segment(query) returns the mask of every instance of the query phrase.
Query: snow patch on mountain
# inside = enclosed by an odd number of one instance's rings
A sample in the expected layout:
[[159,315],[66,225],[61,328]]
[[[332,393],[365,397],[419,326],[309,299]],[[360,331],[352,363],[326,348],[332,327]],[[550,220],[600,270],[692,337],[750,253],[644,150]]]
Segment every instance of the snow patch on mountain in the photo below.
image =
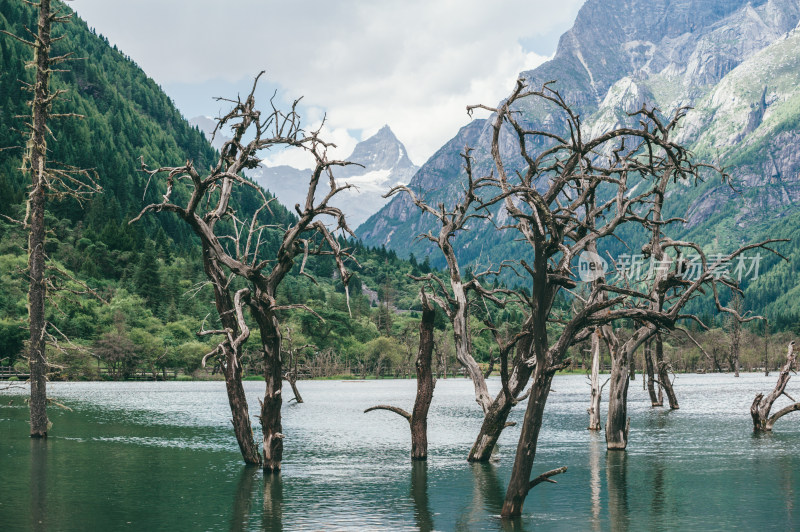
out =
[[[334,176],[338,185],[350,184],[352,187],[338,194],[330,203],[342,210],[350,227],[355,229],[387,203],[389,198],[382,198],[393,186],[408,184],[418,168],[411,161],[404,146],[396,137],[388,126],[384,126],[375,135],[357,144],[352,153],[346,160],[355,164],[334,169]],[[295,204],[304,204],[308,188],[309,170],[301,170],[288,166],[267,166],[263,164],[250,175],[260,185],[274,194],[280,202],[294,211]],[[317,192],[317,198],[328,192],[327,181],[322,181]]]

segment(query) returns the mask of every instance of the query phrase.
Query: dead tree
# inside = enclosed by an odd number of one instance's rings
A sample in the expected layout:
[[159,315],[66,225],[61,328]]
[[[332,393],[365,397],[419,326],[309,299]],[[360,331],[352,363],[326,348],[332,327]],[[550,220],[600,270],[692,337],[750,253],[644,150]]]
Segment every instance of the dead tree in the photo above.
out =
[[[600,408],[602,391],[602,387],[599,382],[600,360],[600,344],[603,337],[603,327],[597,327],[591,335],[591,351],[592,355],[591,364],[590,382],[591,390],[590,394],[589,421],[588,430],[601,430],[600,415]],[[596,254],[597,250],[596,243],[592,242],[587,248],[589,252]],[[593,283],[599,284],[605,283],[605,276],[600,276],[593,280]],[[608,338],[605,343],[609,346],[609,352],[612,358],[613,364],[614,351],[610,349],[611,345]],[[574,301],[573,306],[577,312],[580,310],[578,301]],[[601,299],[606,297],[605,293],[600,293]],[[590,228],[593,224],[593,221],[589,220]]]
[[50,0],[40,0],[38,4],[28,3],[38,8],[37,33],[30,32],[31,41],[5,31],[0,32],[33,49],[34,57],[30,65],[34,71],[34,81],[32,85],[25,83],[24,88],[32,93],[30,121],[26,123],[29,134],[23,158],[22,172],[31,174],[31,186],[28,193],[25,220],[15,222],[28,231],[28,266],[27,273],[29,281],[28,302],[29,334],[28,356],[30,371],[30,436],[36,438],[46,438],[50,423],[46,411],[47,398],[46,385],[49,366],[46,357],[45,347],[48,341],[61,350],[54,334],[69,342],[58,330],[49,333],[45,310],[46,302],[59,287],[56,277],[67,277],[70,281],[84,285],[59,268],[48,265],[45,250],[46,227],[44,222],[47,199],[73,198],[79,201],[87,195],[97,192],[99,188],[88,172],[48,160],[47,136],[53,136],[49,126],[51,119],[80,116],[75,114],[53,112],[53,106],[64,90],[52,91],[50,87],[51,74],[60,71],[53,67],[71,59],[71,52],[57,57],[51,54],[51,46],[62,37],[52,37],[53,24],[68,22],[71,17],[64,6],[57,4],[54,9]]
[[[221,329],[200,331],[202,335],[212,334],[223,337],[218,346],[204,357],[204,362],[214,356],[224,370],[236,436],[245,461],[249,463],[261,463],[266,472],[280,471],[284,436],[281,422],[282,372],[280,312],[292,309],[312,310],[303,305],[279,305],[276,300],[277,288],[295,265],[295,259],[302,257],[300,274],[304,275],[307,258],[311,255],[328,255],[334,258],[346,290],[350,275],[343,263],[349,256],[324,220],[343,233],[352,234],[341,211],[330,205],[331,198],[350,186],[336,183],[331,169],[351,163],[328,159],[326,150],[334,145],[319,138],[319,130],[308,133],[302,129],[295,102],[286,113],[272,105],[270,112],[264,114],[256,107],[254,93],[261,73],[246,99],[223,100],[233,104],[232,111],[218,119],[215,132],[229,126],[233,137],[222,146],[218,160],[204,176],[194,166],[191,160],[181,167],[162,167],[150,170],[142,163],[151,180],[162,175],[167,177],[162,202],[147,205],[131,223],[152,211],[172,213],[189,225],[201,242],[205,272],[213,288]],[[241,175],[244,170],[255,168],[259,163],[259,155],[269,148],[303,150],[313,158],[314,166],[310,174],[305,204],[293,206],[297,217],[285,227],[265,226],[261,217],[269,202],[261,189]],[[245,306],[259,329],[264,360],[265,393],[259,416],[263,435],[263,456],[259,457],[255,446],[242,384],[242,346],[251,334],[244,317]],[[232,192],[237,187],[261,198],[261,206],[253,213],[237,213],[232,202]],[[264,231],[280,231],[280,244],[274,256],[265,257],[262,238]],[[317,195],[321,180],[327,178],[328,190]],[[172,194],[180,186],[185,194]],[[239,218],[249,214],[250,220]]]
[[[663,399],[661,384],[655,380],[655,374],[654,369],[655,365],[654,360],[654,353],[652,347],[652,338],[645,343],[644,354],[646,373],[646,381],[647,389],[651,402],[651,407],[658,407],[663,406]],[[659,388],[656,390],[656,385]]]
[[424,290],[421,290],[422,314],[419,331],[419,344],[416,362],[417,390],[414,406],[411,414],[402,408],[386,405],[379,405],[366,409],[364,413],[376,410],[386,410],[394,412],[406,419],[410,425],[412,447],[411,452],[412,461],[427,460],[427,418],[430,405],[432,400],[435,383],[432,370],[432,358],[434,343],[434,329],[435,309],[428,299]]
[[56,15],[51,12],[50,0],[41,0],[39,6],[38,31],[34,44],[35,81],[33,89],[31,133],[27,149],[25,169],[31,173],[32,185],[28,198],[27,214],[29,223],[28,268],[30,283],[28,298],[30,335],[29,356],[31,396],[30,401],[31,437],[46,437],[49,423],[46,411],[46,382],[47,364],[45,350],[45,300],[46,296],[45,273],[45,224],[44,220],[45,210],[48,117],[52,106],[52,96],[49,85],[52,64],[50,56],[51,38],[51,28]]
[[591,375],[590,379],[591,385],[591,393],[590,406],[588,410],[589,416],[589,423],[588,430],[601,430],[600,415],[600,408],[602,388],[599,382],[600,356],[601,330],[598,328],[591,337],[591,351],[592,355],[591,364]]
[[428,283],[432,299],[447,315],[452,325],[457,358],[473,382],[476,401],[484,412],[484,422],[468,456],[469,461],[488,461],[501,432],[507,425],[506,421],[510,411],[527,384],[530,374],[529,358],[524,348],[518,352],[513,369],[509,374],[508,357],[523,336],[517,334],[509,341],[505,341],[500,337],[498,328],[494,324],[486,322],[498,345],[503,388],[494,399],[489,394],[486,380],[490,372],[484,374],[472,355],[471,331],[469,327],[471,302],[488,302],[501,307],[506,304],[501,297],[512,293],[505,289],[489,289],[482,286],[479,280],[491,274],[499,274],[503,267],[495,271],[488,270],[475,274],[469,281],[464,281],[452,240],[461,232],[467,230],[469,223],[490,218],[489,208],[503,200],[503,195],[491,194],[485,199],[481,193],[485,187],[496,187],[495,180],[491,176],[475,178],[473,173],[471,149],[467,146],[462,155],[467,182],[462,193],[450,209],[442,202],[435,207],[428,204],[425,199],[406,186],[395,186],[386,196],[391,196],[400,192],[406,193],[414,205],[437,220],[439,233],[433,230],[419,236],[434,243],[442,253],[448,266],[449,278],[447,283],[433,272],[414,279]]
[[384,197],[389,197],[400,192],[406,193],[414,204],[424,213],[434,217],[438,224],[438,232],[432,230],[419,236],[434,243],[442,253],[446,261],[449,274],[449,281],[447,285],[437,274],[431,273],[413,279],[429,283],[436,290],[431,292],[431,298],[446,314],[452,325],[457,360],[462,365],[473,382],[476,400],[484,412],[488,410],[491,400],[483,373],[472,355],[471,332],[469,328],[469,300],[470,292],[478,289],[477,277],[465,282],[452,242],[456,234],[464,230],[471,220],[484,219],[490,215],[487,209],[489,205],[483,203],[479,195],[482,188],[493,183],[489,178],[474,179],[472,174],[470,149],[466,148],[462,156],[464,160],[468,183],[457,203],[451,208],[447,208],[443,202],[434,208],[407,186],[395,186]]
[[675,410],[679,409],[679,405],[670,375],[671,366],[668,360],[664,357],[663,340],[662,336],[659,332],[655,337],[655,352],[654,350],[659,385],[661,389],[667,397],[668,402],[670,409]]
[[629,367],[627,362],[641,345],[657,333],[655,326],[643,326],[636,330],[629,340],[622,343],[608,325],[602,329],[612,358],[612,366],[610,379],[608,413],[605,433],[608,450],[621,450],[627,448],[630,420],[627,414],[627,396],[630,380],[628,375]]
[[286,360],[287,369],[283,372],[283,379],[289,383],[295,397],[289,401],[293,400],[297,403],[304,403],[296,384],[298,377],[298,353],[308,348],[313,347],[310,343],[297,347],[294,346],[291,334],[291,328],[287,327],[285,342],[286,346],[284,351],[288,356],[288,360]]
[[[485,413],[481,427],[468,456],[469,462],[488,462],[502,432],[506,427],[516,425],[516,423],[507,421],[511,409],[526,398],[528,392],[523,393],[532,373],[534,361],[529,355],[532,341],[527,327],[523,324],[521,330],[510,336],[501,335],[499,327],[486,317],[484,322],[498,345],[501,382],[501,388]],[[527,318],[524,323],[528,323]]]
[[[494,113],[491,153],[507,221],[503,228],[514,230],[531,249],[532,262],[518,261],[527,274],[530,293],[520,294],[529,310],[526,327],[531,339],[530,357],[534,360],[531,389],[510,480],[502,511],[504,517],[519,516],[529,490],[539,482],[530,480],[545,407],[554,374],[569,364],[567,349],[588,338],[594,329],[627,318],[648,324],[648,331],[638,330],[621,348],[630,353],[654,331],[674,329],[683,307],[711,277],[710,271],[720,264],[708,265],[703,254],[703,273],[696,282],[646,286],[644,290],[620,280],[614,284],[596,282],[585,299],[581,310],[568,316],[558,316],[553,307],[558,292],[576,286],[570,271],[578,256],[606,238],[611,239],[622,224],[632,224],[651,231],[670,222],[654,218],[653,205],[664,201],[666,184],[677,180],[695,182],[706,166],[693,163],[686,149],[670,140],[685,110],[680,110],[665,124],[655,110],[643,108],[633,115],[640,120],[640,128],[618,128],[593,138],[584,139],[580,119],[548,83],[540,90],[530,90],[521,79],[512,93],[498,108],[474,105]],[[518,121],[517,105],[527,98],[552,109],[556,131],[532,130]],[[696,246],[677,242],[659,236],[660,247]],[[551,327],[558,327],[558,337],[550,341]],[[656,300],[651,293],[664,294],[663,301]],[[628,419],[624,413],[619,412],[614,417]],[[621,393],[620,404],[625,407],[625,396]],[[544,475],[558,474],[560,468]],[[756,245],[740,249],[735,255]],[[535,146],[539,153],[529,153]],[[607,426],[607,431],[619,429]]]
[[[754,426],[754,431],[759,432],[767,432],[771,431],[775,422],[785,415],[794,411],[800,410],[800,402],[796,402],[785,390],[793,372],[796,359],[796,354],[794,351],[794,340],[788,345],[787,359],[781,370],[775,389],[766,396],[760,393],[756,395],[750,409],[750,411]],[[776,400],[784,395],[792,401],[792,404],[785,407],[770,416],[770,412]]]

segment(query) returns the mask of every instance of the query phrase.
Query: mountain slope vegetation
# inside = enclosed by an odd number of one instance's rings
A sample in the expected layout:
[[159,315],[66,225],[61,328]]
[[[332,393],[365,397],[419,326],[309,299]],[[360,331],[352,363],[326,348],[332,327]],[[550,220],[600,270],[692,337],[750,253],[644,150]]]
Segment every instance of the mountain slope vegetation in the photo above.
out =
[[[181,165],[191,158],[198,169],[207,168],[215,159],[215,151],[199,131],[183,118],[170,99],[137,65],[74,15],[72,22],[58,27],[54,54],[74,53],[77,59],[68,63],[68,71],[55,74],[52,88],[66,90],[53,112],[83,115],[52,122],[51,158],[61,163],[92,170],[104,191],[81,205],[72,200],[48,202],[47,224],[50,229],[46,251],[52,263],[94,289],[102,302],[71,281],[64,283],[71,291],[54,292],[47,320],[73,342],[64,352],[53,352],[50,357],[72,376],[96,376],[99,365],[118,378],[140,367],[155,372],[158,368],[179,367],[195,371],[203,354],[210,350],[208,340],[194,335],[213,310],[211,287],[206,283],[196,239],[182,222],[165,213],[128,224],[144,205],[157,201],[164,192],[141,171],[141,161],[149,165]],[[339,364],[371,371],[377,366],[388,372],[408,356],[395,337],[410,327],[416,313],[396,314],[396,309],[415,309],[417,290],[406,274],[428,269],[428,264],[400,260],[393,251],[367,248],[353,241],[355,278],[351,281],[352,317],[348,314],[343,287],[334,274],[333,260],[312,257],[305,269],[319,279],[317,284],[295,271],[278,296],[287,304],[302,303],[316,309],[325,321],[297,312],[288,317],[295,345],[314,344],[307,357],[329,349]],[[31,79],[24,65],[32,52],[10,37],[0,35],[0,148],[0,180],[0,228],[0,365],[15,365],[26,335],[25,233],[9,219],[24,218],[27,177],[20,172],[25,117],[29,114],[23,84]],[[35,25],[35,9],[17,0],[0,0],[0,29],[22,36]],[[269,211],[262,211],[260,222],[276,227],[265,232],[262,247],[266,256],[275,252],[281,239],[280,227],[293,220],[293,214],[274,201]],[[254,190],[235,195],[234,206],[245,218],[255,212],[261,200]],[[390,343],[390,357],[378,364],[383,355],[374,342]]]

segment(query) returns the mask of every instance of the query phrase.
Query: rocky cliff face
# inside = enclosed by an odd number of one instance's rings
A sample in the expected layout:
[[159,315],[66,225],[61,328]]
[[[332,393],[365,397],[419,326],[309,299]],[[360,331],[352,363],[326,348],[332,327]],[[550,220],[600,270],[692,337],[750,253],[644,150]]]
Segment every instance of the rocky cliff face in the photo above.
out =
[[[681,140],[693,146],[699,156],[733,166],[733,174],[749,191],[729,216],[728,225],[743,224],[767,205],[792,206],[797,198],[798,169],[793,162],[798,151],[796,114],[800,113],[800,103],[793,94],[800,75],[800,44],[794,30],[800,20],[800,3],[793,0],[588,0],[577,16],[574,27],[562,36],[554,59],[520,76],[534,86],[557,79],[557,88],[584,119],[584,131],[595,135],[632,121],[627,114],[644,104],[656,106],[667,114],[680,105],[697,106],[686,120]],[[411,182],[434,201],[445,201],[458,190],[458,182],[464,178],[458,153],[467,144],[474,148],[475,168],[485,172],[492,170],[488,154],[491,134],[483,121],[470,124],[426,162]],[[407,245],[415,235],[431,226],[403,197],[394,199],[359,229],[358,234],[368,245],[388,245],[402,254],[425,254],[426,244]],[[680,193],[681,215],[688,215],[692,226],[704,225],[723,202],[731,202],[730,188],[708,185]],[[458,237],[463,260],[471,260],[480,254],[492,258],[495,247],[508,245],[507,240],[493,232],[474,231]],[[555,120],[544,107],[528,106],[519,110],[531,125],[546,124]],[[782,138],[780,150],[765,140]],[[781,176],[780,187],[771,176],[777,171]],[[514,145],[509,143],[506,149],[511,153]]]
[[[428,191],[435,191],[440,195],[452,194],[460,183],[459,178],[462,172],[463,159],[460,154],[465,146],[475,144],[488,125],[482,120],[476,120],[460,130],[458,134],[432,156],[414,175],[408,186],[426,197]],[[412,245],[418,235],[426,229],[426,220],[418,215],[418,212],[405,193],[396,196],[382,209],[359,227],[357,233],[365,242],[373,242],[399,249]]]

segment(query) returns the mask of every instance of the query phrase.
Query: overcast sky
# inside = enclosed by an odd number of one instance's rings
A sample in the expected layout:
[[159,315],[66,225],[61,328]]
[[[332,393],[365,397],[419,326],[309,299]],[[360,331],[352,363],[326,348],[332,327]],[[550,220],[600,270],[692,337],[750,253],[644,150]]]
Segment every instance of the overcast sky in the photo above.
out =
[[[275,88],[286,102],[303,95],[305,123],[314,127],[327,112],[328,137],[339,144],[341,157],[348,156],[356,142],[365,139],[387,123],[406,146],[413,161],[419,166],[467,122],[465,105],[478,103],[495,104],[510,91],[518,72],[533,68],[553,54],[559,36],[570,27],[583,0],[361,0],[75,0],[69,3],[81,17],[139,64],[170,95],[187,118],[199,115],[217,116],[220,106],[212,96],[231,96],[249,89],[254,75],[265,69],[267,81],[261,94],[270,94]],[[300,161],[278,155],[270,161],[302,165]]]

